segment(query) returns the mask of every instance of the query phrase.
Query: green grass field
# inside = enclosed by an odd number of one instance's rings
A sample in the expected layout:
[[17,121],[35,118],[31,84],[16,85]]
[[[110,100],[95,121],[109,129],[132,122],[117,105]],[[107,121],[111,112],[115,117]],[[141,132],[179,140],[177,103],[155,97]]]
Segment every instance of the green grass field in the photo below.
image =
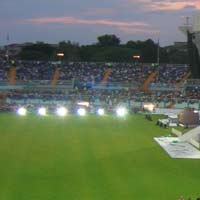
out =
[[196,199],[200,194],[200,160],[178,159],[172,159],[153,141],[153,137],[170,134],[170,129],[164,129],[155,125],[155,121],[151,122],[146,120],[143,115],[136,115],[130,116],[125,120],[112,117],[101,117],[90,116],[83,118],[76,116],[70,116],[63,119],[54,116],[40,117],[31,115],[24,117],[20,117],[13,114],[0,114],[0,200],[135,200],[175,200],[182,195],[188,198]]

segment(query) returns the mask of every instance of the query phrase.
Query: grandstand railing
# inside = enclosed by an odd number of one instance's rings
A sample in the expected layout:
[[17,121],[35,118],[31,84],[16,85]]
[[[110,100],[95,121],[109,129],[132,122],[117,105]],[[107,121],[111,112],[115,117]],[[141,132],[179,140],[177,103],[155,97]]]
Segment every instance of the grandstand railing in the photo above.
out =
[[62,81],[64,80],[58,81],[56,86],[52,86],[51,84],[51,80],[29,80],[27,81],[16,81],[16,84],[14,85],[10,85],[8,82],[4,81],[0,82],[0,90],[13,89],[19,89],[36,88],[34,89],[41,88],[67,88],[73,88],[73,81]]
[[[139,107],[141,108],[145,103],[150,103],[154,104],[157,108],[169,108],[169,106],[171,102],[170,99],[168,102],[167,100],[163,101],[156,101],[152,99],[138,99],[140,98],[129,99],[123,98],[125,99],[120,99],[117,101],[112,101],[108,104],[106,100],[106,98],[101,97],[100,99],[96,99],[90,102],[91,105],[97,105],[106,107],[109,106],[123,105],[127,106],[128,109]],[[35,105],[69,105],[69,106],[74,104],[74,100],[67,98],[66,100],[62,99],[45,98],[39,97],[41,98],[33,98],[35,99],[30,98],[18,99],[20,98],[13,99],[8,97],[6,101],[8,105]],[[175,103],[173,107],[175,109],[183,109],[186,107],[190,107],[199,110],[200,108],[200,101],[197,99],[190,99],[183,101],[179,102],[179,100],[175,98]],[[83,99],[81,100],[89,100],[91,96],[87,95],[81,98]]]
[[149,86],[149,90],[162,91],[180,91],[184,88],[182,87],[176,87],[176,84],[172,84],[160,83],[151,83]]
[[[127,82],[109,82],[105,85],[102,86],[100,83],[96,82],[73,80],[58,80],[56,85],[52,85],[50,80],[19,80],[14,83],[16,84],[11,86],[8,81],[0,81],[0,90],[16,87],[16,89],[20,87],[27,88],[35,87],[38,88],[47,88],[45,87],[52,88],[72,88],[77,86],[78,87],[83,87],[97,89],[108,89],[113,90],[128,89],[126,88],[132,89],[136,89],[138,88],[140,84],[139,83],[135,81]],[[177,88],[175,84],[157,83],[152,83],[148,86],[150,90],[161,91],[181,91],[184,87]],[[189,79],[185,85],[200,85],[200,80],[194,79]]]
[[188,86],[199,86],[200,84],[200,79],[189,79],[187,80],[185,85]]

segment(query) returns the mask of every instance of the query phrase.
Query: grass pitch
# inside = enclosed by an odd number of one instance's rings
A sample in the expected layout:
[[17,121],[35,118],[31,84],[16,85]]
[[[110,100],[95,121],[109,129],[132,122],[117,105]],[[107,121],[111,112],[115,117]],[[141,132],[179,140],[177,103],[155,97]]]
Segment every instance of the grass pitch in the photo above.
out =
[[170,129],[163,129],[155,125],[155,121],[151,122],[146,120],[143,115],[134,115],[130,116],[125,120],[114,117],[100,117],[90,116],[83,118],[76,116],[70,116],[63,119],[53,116],[44,117],[32,116],[20,117],[13,114],[0,114],[0,200],[130,200],[134,199],[145,200],[175,200],[182,195],[186,197],[197,198],[200,194],[200,175],[199,171],[200,167],[200,160],[172,159],[154,142],[153,137],[170,134]]

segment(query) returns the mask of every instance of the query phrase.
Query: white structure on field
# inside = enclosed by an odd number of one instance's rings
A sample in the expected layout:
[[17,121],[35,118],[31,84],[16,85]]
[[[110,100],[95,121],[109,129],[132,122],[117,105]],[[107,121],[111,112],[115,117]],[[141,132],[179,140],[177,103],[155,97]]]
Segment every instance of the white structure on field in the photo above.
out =
[[182,141],[186,141],[190,143],[195,146],[195,147],[200,148],[200,126],[196,126],[198,127],[192,129],[178,138]]

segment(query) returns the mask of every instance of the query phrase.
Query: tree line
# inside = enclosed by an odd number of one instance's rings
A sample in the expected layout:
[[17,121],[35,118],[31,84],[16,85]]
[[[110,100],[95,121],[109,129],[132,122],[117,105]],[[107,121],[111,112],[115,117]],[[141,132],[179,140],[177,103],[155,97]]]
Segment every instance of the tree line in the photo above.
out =
[[[31,44],[22,48],[21,52],[19,53],[18,58],[24,60],[49,60],[56,61],[60,60],[65,61],[80,61],[84,62],[88,61],[93,62],[134,62],[153,63],[157,63],[158,53],[158,47],[159,49],[159,59],[161,63],[188,63],[188,55],[187,50],[182,50],[174,46],[162,47],[158,46],[159,44],[155,43],[152,39],[148,39],[144,41],[135,41],[131,40],[124,44],[121,44],[120,38],[115,35],[102,35],[97,38],[97,42],[95,44],[85,45],[80,45],[76,43],[69,41],[62,41],[55,45],[48,44],[43,42],[39,42]],[[58,53],[62,53],[65,55],[62,57],[56,56]],[[141,57],[138,59],[134,59],[133,56],[138,55]]]

